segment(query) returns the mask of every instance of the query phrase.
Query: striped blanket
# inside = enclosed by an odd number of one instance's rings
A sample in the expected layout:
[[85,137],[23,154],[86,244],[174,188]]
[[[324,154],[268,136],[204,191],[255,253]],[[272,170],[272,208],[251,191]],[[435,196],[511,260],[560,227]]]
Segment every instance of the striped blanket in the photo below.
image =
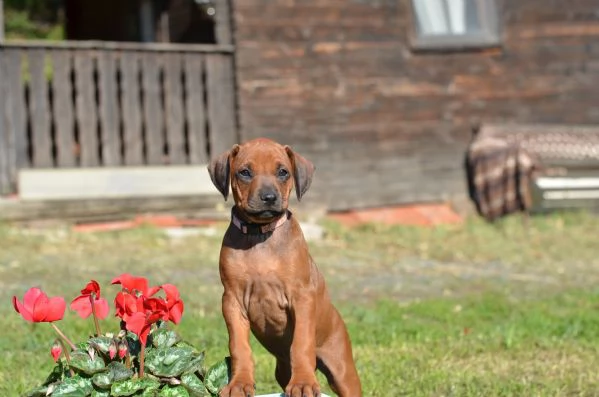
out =
[[529,210],[532,204],[531,193],[531,183],[539,166],[538,162],[531,154],[516,143],[507,140],[500,137],[475,135],[469,146],[466,156],[465,164],[470,198],[474,202],[479,214],[490,222],[509,214]]

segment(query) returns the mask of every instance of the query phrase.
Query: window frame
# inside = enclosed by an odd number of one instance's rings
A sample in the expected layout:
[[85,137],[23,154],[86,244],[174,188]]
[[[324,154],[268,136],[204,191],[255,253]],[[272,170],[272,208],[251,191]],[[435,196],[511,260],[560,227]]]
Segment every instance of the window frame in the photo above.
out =
[[478,14],[481,31],[474,33],[459,35],[446,34],[440,35],[424,35],[419,32],[416,10],[414,2],[420,0],[408,0],[410,17],[409,41],[410,45],[413,50],[431,51],[437,50],[442,51],[455,51],[473,49],[495,48],[501,47],[502,43],[499,9],[496,0],[474,0],[478,8]]

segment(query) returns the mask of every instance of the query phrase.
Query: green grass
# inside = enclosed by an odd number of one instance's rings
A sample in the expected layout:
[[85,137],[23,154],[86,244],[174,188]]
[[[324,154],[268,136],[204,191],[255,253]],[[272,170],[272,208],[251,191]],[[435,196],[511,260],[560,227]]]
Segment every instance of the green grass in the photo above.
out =
[[[592,396],[599,386],[599,378],[596,369],[599,364],[599,312],[595,309],[599,291],[561,293],[553,298],[521,303],[511,302],[507,297],[493,294],[465,300],[433,300],[404,307],[392,302],[382,302],[366,307],[342,307],[353,340],[356,359],[367,396],[386,396],[391,389],[394,395],[427,396],[449,395],[462,396],[481,396],[584,395],[585,391]],[[53,335],[49,327],[42,325],[32,327],[22,322],[10,321],[7,331],[13,336],[2,340],[0,347],[4,353],[4,362],[0,366],[2,395],[17,395],[43,377],[50,366],[49,348]],[[189,341],[207,349],[209,363],[226,354],[226,332],[219,313],[215,311],[201,316],[187,316],[179,328],[180,333]],[[262,348],[254,342],[254,354],[256,359],[258,392],[267,392],[278,389],[273,377],[274,361]],[[89,322],[82,328],[82,322],[71,315],[60,327],[82,336],[91,329]]]
[[[599,388],[599,283],[599,249],[596,243],[599,219],[583,214],[565,214],[533,219],[528,230],[515,218],[494,226],[473,219],[460,226],[436,228],[386,227],[374,224],[349,230],[328,222],[326,239],[311,244],[312,254],[327,279],[333,297],[348,325],[365,396],[595,396]],[[49,352],[55,334],[46,324],[28,325],[14,312],[9,302],[12,295],[21,296],[28,287],[40,284],[50,295],[62,295],[71,300],[90,277],[100,281],[108,298],[114,295],[117,288],[106,286],[112,277],[126,271],[148,277],[154,284],[171,282],[179,286],[187,308],[178,332],[188,341],[206,349],[208,365],[227,354],[227,336],[220,312],[220,285],[217,266],[220,237],[194,237],[183,240],[170,240],[157,230],[147,229],[101,235],[82,235],[59,230],[37,233],[6,227],[0,229],[0,353],[0,396],[16,396],[40,382],[53,364]],[[274,360],[253,340],[258,393],[278,390],[274,378]],[[59,326],[76,340],[92,331],[92,325],[69,312]],[[109,318],[101,323],[106,330],[117,323]]]
[[7,7],[5,14],[5,22],[6,38],[10,40],[12,39],[29,40],[51,40],[55,41],[60,40],[64,40],[65,36],[64,27],[60,24],[53,24],[36,21],[29,16],[27,11],[12,9]]

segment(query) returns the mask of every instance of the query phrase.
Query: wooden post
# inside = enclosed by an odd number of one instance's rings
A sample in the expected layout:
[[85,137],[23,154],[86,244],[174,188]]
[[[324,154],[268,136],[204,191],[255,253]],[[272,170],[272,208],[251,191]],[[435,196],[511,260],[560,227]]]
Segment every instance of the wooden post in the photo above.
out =
[[[4,51],[0,50],[0,131],[0,195],[10,193],[10,176],[8,160],[8,153],[9,147],[7,126],[5,120],[5,92],[4,87],[6,83],[4,60]],[[0,0],[0,43],[3,43],[5,38],[4,19],[4,4],[3,0]]]
[[154,42],[155,40],[154,17],[153,0],[141,0],[139,8],[140,35],[140,37],[142,42]]
[[8,137],[8,131],[5,116],[6,97],[5,92],[6,81],[5,74],[5,68],[4,51],[3,48],[0,52],[0,196],[11,193],[11,185],[9,165],[9,151],[11,147]]
[[234,87],[234,67],[232,58],[228,56],[220,54],[210,54],[206,59],[206,79],[208,99],[208,114],[211,156],[218,154],[223,152],[233,145],[237,139],[236,110]]
[[[226,131],[222,136],[226,137],[228,133],[235,141],[240,140],[241,131],[238,110],[238,99],[235,84],[235,71],[234,58],[232,58],[224,64],[225,69],[230,68],[230,75],[220,82],[224,85],[220,89],[224,95],[221,99],[225,106],[230,106],[232,119],[227,122],[232,123],[222,131]],[[215,32],[216,44],[221,45],[232,45],[234,41],[233,31],[234,27],[233,6],[233,0],[215,0]],[[217,139],[217,130],[211,130],[211,139]],[[215,146],[213,141],[212,154],[218,153],[218,144]],[[225,91],[230,88],[233,96],[228,99]],[[210,59],[216,60],[216,57],[211,57],[206,64],[209,70],[211,65]],[[225,141],[219,142],[222,148],[231,143]],[[208,89],[210,92],[210,83],[214,77],[211,76],[208,82]],[[209,114],[209,120],[213,120],[215,114]],[[212,66],[216,65],[213,62]],[[220,72],[225,74],[225,71]],[[212,87],[213,91],[216,88]],[[211,100],[215,99],[211,97]]]
[[158,29],[159,33],[158,35],[159,37],[158,42],[170,43],[170,19],[168,9],[166,9],[160,14],[159,23],[159,27]]
[[2,0],[0,0],[0,42],[4,42],[5,38],[5,33],[4,14],[4,1]]
[[[5,195],[11,193],[11,185],[9,169],[8,158],[8,150],[9,148],[7,136],[7,129],[5,126],[5,121],[4,112],[0,112],[0,180],[0,196]],[[0,101],[1,105],[4,105],[4,102],[1,98]]]
[[232,26],[231,21],[232,19],[230,1],[228,0],[215,0],[215,29],[216,43],[220,45],[227,45],[232,44]]

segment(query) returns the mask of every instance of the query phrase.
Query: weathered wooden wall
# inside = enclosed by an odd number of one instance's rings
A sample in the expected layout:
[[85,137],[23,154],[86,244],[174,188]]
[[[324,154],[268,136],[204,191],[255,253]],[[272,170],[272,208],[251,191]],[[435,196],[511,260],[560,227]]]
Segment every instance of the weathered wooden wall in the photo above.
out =
[[220,46],[94,42],[13,42],[0,45],[0,195],[17,192],[18,171],[24,168],[118,167],[122,166],[206,164],[211,156],[224,150],[238,140],[234,80],[233,47],[229,45]]
[[242,138],[267,136],[292,145],[317,165],[316,178],[306,200],[324,202],[337,209],[409,202],[464,198],[466,194],[462,163],[471,121],[593,124],[599,122],[599,20],[597,0],[498,0],[503,38],[502,48],[465,52],[439,53],[417,53],[411,50],[408,39],[410,25],[409,0],[235,0],[233,4]]

